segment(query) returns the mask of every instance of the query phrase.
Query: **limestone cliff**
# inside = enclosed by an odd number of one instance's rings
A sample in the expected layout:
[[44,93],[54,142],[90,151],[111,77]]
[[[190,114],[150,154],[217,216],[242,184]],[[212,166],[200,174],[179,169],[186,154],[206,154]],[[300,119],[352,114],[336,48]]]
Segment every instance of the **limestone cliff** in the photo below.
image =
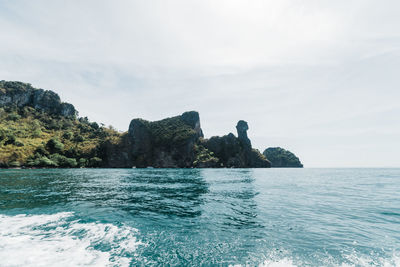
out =
[[[81,167],[97,167],[106,166],[102,160],[105,152],[100,148],[109,142],[120,143],[123,135],[112,128],[107,128],[94,122],[90,122],[87,118],[77,118],[77,112],[73,105],[61,102],[60,98],[55,92],[34,88],[29,84],[17,82],[0,81],[0,167],[8,168],[13,167],[48,168],[64,167],[68,168]],[[124,153],[116,152],[119,156]]]
[[61,102],[60,97],[55,92],[47,90],[33,88],[30,84],[20,82],[4,81],[0,81],[0,107],[4,107],[14,105],[20,108],[27,106],[33,107],[36,110],[45,112],[50,114],[59,115],[67,117],[75,117],[77,114],[77,112],[72,104],[66,103]]
[[107,167],[165,167],[169,168],[180,167],[191,167],[200,162],[196,162],[199,151],[197,144],[203,135],[200,125],[199,113],[192,111],[186,112],[179,116],[174,117],[152,122],[141,119],[133,119],[129,126],[128,132],[117,142],[113,143],[109,141],[103,144],[104,158]]
[[131,144],[130,152],[132,160],[132,165],[138,167],[145,167],[149,166],[156,167],[192,167],[195,159],[195,145],[199,139],[203,135],[200,124],[199,114],[194,111],[182,113],[182,115],[153,122],[146,121],[141,119],[133,119],[130,124],[128,134]]

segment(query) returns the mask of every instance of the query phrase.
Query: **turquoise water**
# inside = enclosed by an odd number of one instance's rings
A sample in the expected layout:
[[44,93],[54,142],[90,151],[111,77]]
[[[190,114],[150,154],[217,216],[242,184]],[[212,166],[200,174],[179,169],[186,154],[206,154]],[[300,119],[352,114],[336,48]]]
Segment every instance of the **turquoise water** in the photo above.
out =
[[400,169],[58,169],[54,170],[0,170],[0,266],[153,266],[234,266],[400,266]]

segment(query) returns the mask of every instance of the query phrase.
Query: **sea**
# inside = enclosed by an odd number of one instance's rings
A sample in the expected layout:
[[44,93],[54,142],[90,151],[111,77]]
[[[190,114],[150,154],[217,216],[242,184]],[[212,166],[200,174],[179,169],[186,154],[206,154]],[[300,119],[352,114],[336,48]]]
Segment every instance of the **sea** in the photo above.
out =
[[40,169],[0,170],[0,266],[400,266],[400,169],[334,169],[303,169]]

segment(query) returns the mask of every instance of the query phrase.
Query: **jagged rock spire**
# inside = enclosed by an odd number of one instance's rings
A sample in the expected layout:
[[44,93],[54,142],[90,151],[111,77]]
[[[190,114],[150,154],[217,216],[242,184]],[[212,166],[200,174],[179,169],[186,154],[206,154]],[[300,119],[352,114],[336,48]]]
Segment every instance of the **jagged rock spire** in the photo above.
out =
[[247,131],[249,128],[247,122],[243,120],[238,121],[238,122],[236,127],[238,135],[238,138],[242,143],[243,144],[248,147],[251,148],[251,142],[247,135]]

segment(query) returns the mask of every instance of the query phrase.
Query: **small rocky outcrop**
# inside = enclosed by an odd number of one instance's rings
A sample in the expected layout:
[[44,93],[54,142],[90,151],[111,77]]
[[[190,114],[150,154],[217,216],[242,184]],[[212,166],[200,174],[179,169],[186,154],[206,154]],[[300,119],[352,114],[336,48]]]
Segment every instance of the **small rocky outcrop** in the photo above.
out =
[[302,168],[303,166],[299,159],[296,155],[289,151],[279,147],[271,147],[264,150],[263,154],[271,163],[271,167],[282,168]]
[[66,117],[76,117],[77,112],[72,104],[66,103],[61,102],[59,95],[52,91],[48,90],[38,89],[34,88],[29,84],[20,82],[4,81],[0,81],[0,107],[12,106],[16,106],[20,108],[27,106],[33,107],[34,109],[55,115],[60,115]]

